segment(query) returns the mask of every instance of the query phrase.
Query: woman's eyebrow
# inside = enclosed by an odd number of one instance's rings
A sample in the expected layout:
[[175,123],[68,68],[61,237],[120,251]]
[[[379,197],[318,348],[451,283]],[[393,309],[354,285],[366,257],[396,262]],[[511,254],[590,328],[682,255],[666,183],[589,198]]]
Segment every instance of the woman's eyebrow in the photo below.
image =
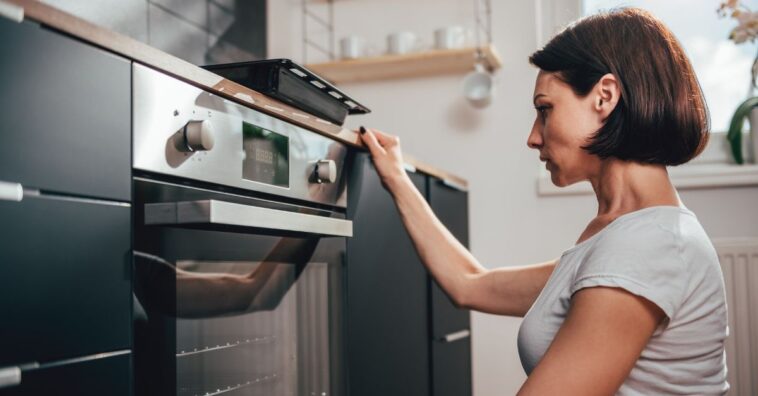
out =
[[539,93],[535,95],[533,99],[533,103],[536,107],[536,100],[541,97],[546,95],[542,93]]

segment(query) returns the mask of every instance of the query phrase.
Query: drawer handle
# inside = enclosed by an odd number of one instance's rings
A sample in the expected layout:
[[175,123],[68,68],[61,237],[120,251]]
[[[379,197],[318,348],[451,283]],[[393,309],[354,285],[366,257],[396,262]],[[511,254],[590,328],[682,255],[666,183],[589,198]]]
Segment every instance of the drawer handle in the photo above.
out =
[[0,200],[13,201],[18,202],[23,199],[23,186],[19,183],[8,182],[0,181]]
[[470,337],[470,331],[468,330],[462,330],[456,332],[450,333],[442,337],[440,340],[441,341],[445,343],[449,343],[453,342]]
[[8,367],[4,368],[0,368],[0,388],[15,386],[19,385],[21,382],[21,369],[18,367]]
[[441,179],[441,184],[449,188],[459,191],[463,192],[467,192],[468,188],[464,185],[454,181],[446,179]]

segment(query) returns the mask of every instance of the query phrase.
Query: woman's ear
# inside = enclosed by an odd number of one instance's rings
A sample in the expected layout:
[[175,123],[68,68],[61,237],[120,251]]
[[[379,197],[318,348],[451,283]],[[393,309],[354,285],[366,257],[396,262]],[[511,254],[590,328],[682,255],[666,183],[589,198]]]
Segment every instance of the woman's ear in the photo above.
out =
[[607,73],[601,77],[594,87],[593,92],[595,97],[595,101],[593,107],[599,114],[603,120],[607,118],[615,108],[620,98],[621,91],[619,83],[616,77],[612,73]]

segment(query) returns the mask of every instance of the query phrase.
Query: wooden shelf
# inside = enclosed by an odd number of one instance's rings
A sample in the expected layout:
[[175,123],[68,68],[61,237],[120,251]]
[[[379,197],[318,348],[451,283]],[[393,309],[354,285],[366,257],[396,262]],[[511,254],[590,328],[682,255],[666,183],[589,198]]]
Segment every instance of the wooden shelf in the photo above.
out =
[[[335,84],[397,78],[421,77],[444,74],[464,73],[473,70],[476,59],[476,48],[468,48],[464,49],[438,50],[399,55],[387,55],[375,57],[346,60],[306,65],[307,68]],[[502,65],[501,59],[492,44],[482,48],[485,60],[485,66],[493,71],[499,69]]]

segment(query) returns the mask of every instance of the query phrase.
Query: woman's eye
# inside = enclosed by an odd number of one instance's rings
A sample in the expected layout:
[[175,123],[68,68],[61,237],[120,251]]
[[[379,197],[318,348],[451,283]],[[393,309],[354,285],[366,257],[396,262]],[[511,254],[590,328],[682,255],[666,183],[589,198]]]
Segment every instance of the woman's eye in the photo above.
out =
[[539,116],[544,120],[547,116],[547,111],[548,107],[546,106],[538,106],[534,108],[536,109]]

